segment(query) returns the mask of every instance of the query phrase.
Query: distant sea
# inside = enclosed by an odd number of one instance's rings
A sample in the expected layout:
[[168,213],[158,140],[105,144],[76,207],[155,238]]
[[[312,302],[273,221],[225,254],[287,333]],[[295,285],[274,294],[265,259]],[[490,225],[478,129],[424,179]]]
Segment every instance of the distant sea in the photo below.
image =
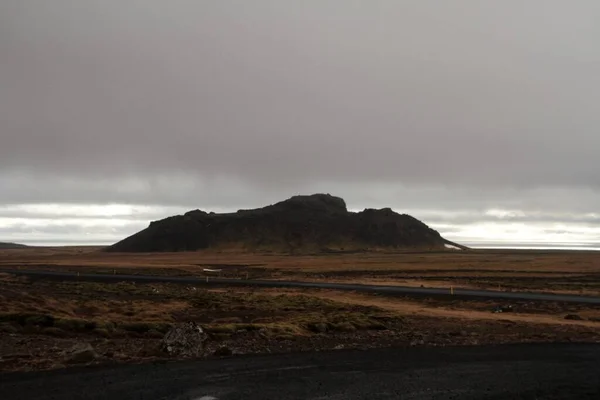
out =
[[473,243],[465,242],[458,242],[474,249],[504,249],[527,250],[559,250],[600,251],[600,243],[587,243],[583,244],[575,243],[518,243],[520,244],[512,243],[498,243],[488,242],[484,243],[480,242]]

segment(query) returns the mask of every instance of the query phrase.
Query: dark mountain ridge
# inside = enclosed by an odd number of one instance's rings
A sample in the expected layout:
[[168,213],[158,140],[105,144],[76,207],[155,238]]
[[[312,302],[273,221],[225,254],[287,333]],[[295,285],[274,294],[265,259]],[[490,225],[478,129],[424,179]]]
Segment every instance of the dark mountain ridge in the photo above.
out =
[[221,214],[209,213],[199,210],[190,211],[183,215],[174,216],[150,223],[149,227],[107,248],[106,251],[119,252],[151,252],[192,251],[206,249],[237,249],[247,251],[272,251],[296,253],[328,251],[371,250],[393,248],[444,249],[446,244],[457,245],[442,238],[440,234],[412,216],[396,213],[389,208],[379,209],[366,209],[359,213],[349,212],[343,199],[327,194],[316,194],[307,196],[295,196],[287,200],[261,208]]
[[27,248],[28,246],[21,244],[6,242],[0,242],[0,249],[18,249]]

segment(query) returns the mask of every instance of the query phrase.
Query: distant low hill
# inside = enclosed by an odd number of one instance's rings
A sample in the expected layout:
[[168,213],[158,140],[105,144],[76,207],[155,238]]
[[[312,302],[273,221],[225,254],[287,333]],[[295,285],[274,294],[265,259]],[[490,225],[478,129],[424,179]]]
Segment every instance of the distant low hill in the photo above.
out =
[[0,243],[0,249],[16,249],[27,248],[28,246],[20,244],[15,243],[1,242]]
[[104,251],[117,252],[153,252],[192,251],[204,249],[236,249],[248,251],[272,251],[293,253],[370,250],[395,248],[444,249],[447,244],[462,247],[443,238],[440,234],[412,216],[397,213],[388,208],[380,209],[366,209],[359,213],[349,212],[343,199],[326,194],[317,194],[306,196],[297,196],[267,207],[222,214],[209,213],[197,210],[150,223],[149,227],[109,247]]

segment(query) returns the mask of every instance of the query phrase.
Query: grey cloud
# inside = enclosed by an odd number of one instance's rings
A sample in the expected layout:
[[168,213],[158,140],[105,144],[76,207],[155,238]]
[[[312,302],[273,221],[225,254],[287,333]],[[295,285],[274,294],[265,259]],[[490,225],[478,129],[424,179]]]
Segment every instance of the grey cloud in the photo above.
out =
[[[38,210],[29,208],[25,205],[0,205],[0,220],[5,219],[17,219],[48,220],[47,224],[56,219],[66,220],[79,220],[84,223],[90,220],[149,221],[160,219],[177,214],[181,214],[188,211],[189,208],[156,206],[152,207],[144,206],[141,210],[133,206],[127,213],[115,214],[108,212],[104,215],[100,215],[83,211],[72,210],[70,205],[62,203],[58,205],[61,209],[59,212],[48,210]],[[84,209],[94,205],[80,205]]]
[[544,224],[563,223],[577,224],[581,226],[600,226],[600,215],[595,216],[587,214],[564,214],[542,213],[525,214],[521,215],[499,216],[489,215],[485,213],[472,211],[463,213],[454,213],[450,212],[444,215],[437,213],[421,212],[423,213],[416,212],[410,213],[419,216],[430,223],[435,224],[463,224],[486,223],[492,222],[499,223],[516,223],[533,224],[540,223]]
[[[314,0],[295,2],[273,0],[237,1],[87,0],[3,0],[0,5],[0,205],[41,203],[96,204],[121,203],[171,207],[168,212],[196,208],[218,211],[257,207],[300,193],[326,192],[344,197],[351,209],[388,206],[435,224],[457,225],[493,221],[484,211],[493,208],[521,210],[525,216],[506,217],[503,222],[597,224],[597,220],[580,217],[595,212],[600,201],[600,179],[596,154],[600,144],[600,52],[598,48],[600,5],[596,0],[569,2],[558,0],[483,2],[476,0],[441,2]],[[130,217],[133,222],[162,216],[154,212]],[[50,215],[13,214],[12,217],[51,219]]]
[[549,234],[573,234],[578,233],[572,231],[561,229],[546,229],[545,228],[544,233]]
[[405,185],[394,182],[368,182],[346,183],[333,181],[308,183],[291,188],[283,187],[261,188],[235,179],[205,179],[186,176],[162,176],[134,179],[71,179],[29,174],[0,174],[0,191],[3,195],[0,202],[6,204],[37,203],[65,203],[88,204],[124,203],[141,205],[145,204],[171,208],[168,212],[178,212],[198,208],[214,212],[233,211],[242,208],[260,207],[294,195],[321,192],[344,197],[350,209],[359,210],[369,207],[377,208],[391,207],[400,212],[408,212],[426,216],[432,213],[443,217],[444,212],[463,212],[482,215],[486,209],[497,208],[534,213],[559,214],[581,214],[597,212],[597,206],[600,202],[600,192],[587,188],[570,188],[558,187],[525,189],[505,188],[489,188],[485,190],[463,185]]
[[145,228],[147,224],[143,222],[136,221],[121,225],[83,225],[74,223],[70,224],[59,223],[35,226],[25,223],[17,223],[5,225],[0,225],[0,238],[4,241],[11,241],[31,245],[40,245],[85,244],[102,245],[115,242],[141,229]]
[[31,233],[33,232],[41,234],[85,234],[91,232],[102,235],[103,234],[118,235],[133,231],[131,229],[140,229],[140,224],[139,220],[134,222],[130,222],[119,226],[115,225],[87,225],[83,226],[79,224],[67,224],[59,223],[46,225],[34,226],[23,223],[17,223],[0,227],[0,234],[6,234],[10,233],[19,234]]
[[142,178],[169,171],[204,177],[228,176],[258,187],[291,187],[320,180],[355,182],[377,179],[407,183],[521,187],[546,185],[599,187],[595,150],[599,148],[600,58],[596,40],[600,35],[600,5],[593,0],[566,4],[562,1],[485,3],[474,1],[439,3],[385,1],[365,2],[330,1],[284,2],[258,0],[253,2],[189,1],[32,1],[6,0],[0,7],[0,49],[3,55],[0,102],[3,142],[0,165],[5,170],[43,171],[60,176],[109,179],[124,174]]

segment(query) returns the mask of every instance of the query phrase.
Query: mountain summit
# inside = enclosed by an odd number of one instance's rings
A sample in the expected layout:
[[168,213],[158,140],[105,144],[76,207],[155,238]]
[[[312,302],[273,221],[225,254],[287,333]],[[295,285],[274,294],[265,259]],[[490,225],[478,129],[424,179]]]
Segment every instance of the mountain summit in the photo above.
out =
[[327,194],[316,194],[307,196],[295,196],[287,200],[261,208],[220,214],[196,210],[150,223],[149,227],[105,249],[114,252],[153,252],[192,251],[204,249],[236,249],[248,251],[269,251],[294,253],[412,248],[419,249],[444,249],[446,244],[457,245],[442,238],[440,234],[412,216],[396,213],[389,208],[381,209],[366,209],[359,213],[349,212],[343,199]]

